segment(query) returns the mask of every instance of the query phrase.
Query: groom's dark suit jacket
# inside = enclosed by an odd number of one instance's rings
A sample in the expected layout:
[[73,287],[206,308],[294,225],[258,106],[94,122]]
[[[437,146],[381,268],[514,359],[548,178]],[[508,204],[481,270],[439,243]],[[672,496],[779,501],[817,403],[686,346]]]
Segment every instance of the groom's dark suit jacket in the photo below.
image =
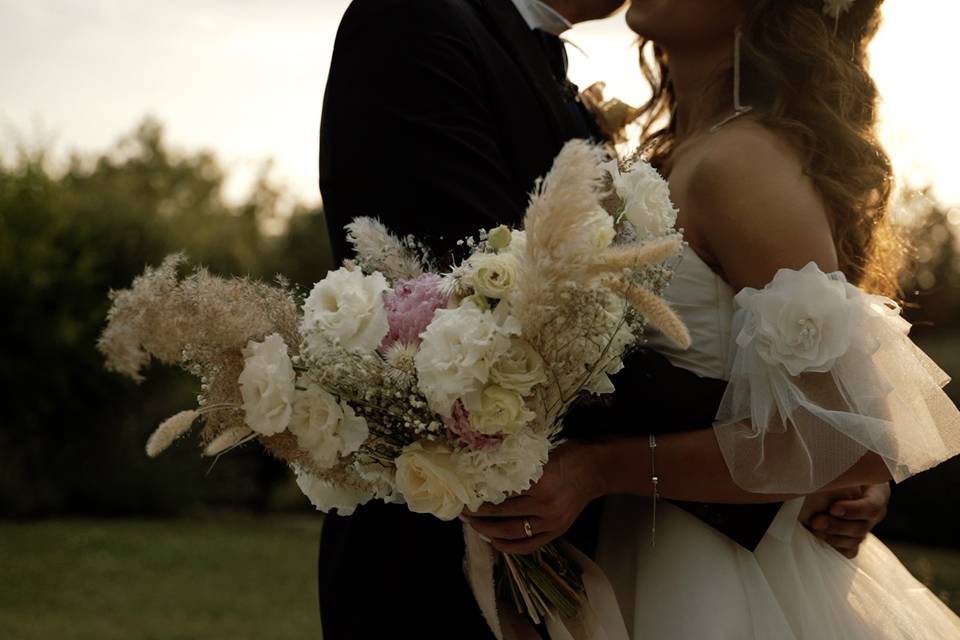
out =
[[[545,47],[509,0],[354,0],[344,17],[338,33],[324,103],[320,137],[320,188],[337,261],[348,255],[342,227],[357,215],[375,215],[396,232],[425,238],[440,257],[452,249],[456,240],[501,223],[520,224],[534,180],[545,173],[566,140],[594,136],[595,127],[563,89]],[[404,506],[373,503],[360,507],[352,517],[327,516],[319,559],[319,587],[324,637],[328,640],[395,637],[485,639],[492,637],[473,600],[462,572],[463,543],[460,523],[409,513]],[[714,415],[723,387],[721,381],[706,381],[670,365],[656,354],[643,352],[623,371],[623,398],[572,414],[571,431],[645,433],[707,426]],[[727,533],[749,546],[759,540],[773,515],[727,517]],[[570,535],[581,547],[592,547],[598,516],[596,504],[586,512]],[[639,425],[632,419],[638,392],[648,396],[643,415],[662,413]],[[668,393],[674,393],[675,406],[668,406]]]

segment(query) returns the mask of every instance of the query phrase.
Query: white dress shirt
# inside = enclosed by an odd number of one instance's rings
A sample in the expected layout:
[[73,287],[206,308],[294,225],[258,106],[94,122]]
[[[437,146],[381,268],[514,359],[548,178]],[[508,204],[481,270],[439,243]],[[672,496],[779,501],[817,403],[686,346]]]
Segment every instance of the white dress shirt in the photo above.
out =
[[574,26],[557,11],[539,0],[512,0],[531,30],[539,29],[558,36]]

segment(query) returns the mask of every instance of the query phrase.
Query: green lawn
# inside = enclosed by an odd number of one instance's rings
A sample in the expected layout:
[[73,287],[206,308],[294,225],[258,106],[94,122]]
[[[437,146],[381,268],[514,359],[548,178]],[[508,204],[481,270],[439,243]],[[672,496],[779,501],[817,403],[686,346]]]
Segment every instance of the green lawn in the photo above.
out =
[[316,582],[316,563],[321,517],[268,517],[260,519],[235,517],[212,520],[166,520],[150,521],[72,520],[22,524],[0,523],[0,637],[4,640],[302,640],[320,637]]
[[902,561],[920,581],[925,584],[955,611],[960,613],[960,551],[923,547],[915,545],[891,543],[890,546]]
[[[320,638],[315,579],[317,546],[321,522],[320,516],[251,518],[232,516],[206,520],[65,520],[20,524],[0,522],[0,639],[5,640],[272,640]],[[919,578],[956,608],[960,605],[960,553],[905,545],[893,545],[897,553]]]

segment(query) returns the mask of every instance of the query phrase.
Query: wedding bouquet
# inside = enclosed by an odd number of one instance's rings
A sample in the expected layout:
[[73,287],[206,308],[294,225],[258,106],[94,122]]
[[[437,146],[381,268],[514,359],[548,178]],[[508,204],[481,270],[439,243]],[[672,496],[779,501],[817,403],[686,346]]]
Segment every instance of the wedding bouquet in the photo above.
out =
[[[522,230],[501,226],[464,241],[471,255],[444,273],[437,272],[415,238],[398,239],[376,220],[359,217],[346,228],[357,257],[318,282],[304,300],[283,280],[271,285],[240,278],[223,279],[200,269],[182,279],[177,272],[185,258],[174,255],[136,279],[131,289],[111,293],[113,304],[99,345],[110,368],[138,379],[151,358],[181,366],[201,379],[198,406],[169,418],[149,437],[147,454],[155,457],[202,417],[204,452],[213,457],[254,439],[289,464],[302,491],[319,510],[350,514],[359,505],[374,499],[405,504],[410,510],[446,520],[528,490],[540,477],[552,447],[561,442],[564,414],[582,394],[612,392],[609,375],[622,368],[624,355],[649,323],[683,346],[690,341],[684,326],[659,296],[682,244],[666,184],[646,162],[620,167],[595,146],[576,141],[567,144],[533,192]],[[545,615],[575,616],[583,594],[576,567],[557,547],[549,546],[531,557],[503,557],[505,582],[519,608],[536,621]]]

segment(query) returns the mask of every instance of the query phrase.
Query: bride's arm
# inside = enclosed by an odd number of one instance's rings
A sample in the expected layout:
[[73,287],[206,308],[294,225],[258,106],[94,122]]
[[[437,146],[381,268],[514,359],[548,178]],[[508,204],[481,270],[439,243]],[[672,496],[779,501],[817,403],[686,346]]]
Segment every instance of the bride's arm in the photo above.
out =
[[[590,502],[605,495],[624,494],[651,496],[653,491],[651,455],[648,438],[612,438],[590,442],[568,441],[552,452],[541,479],[527,492],[497,505],[487,504],[476,511],[464,513],[460,518],[490,540],[497,550],[509,553],[530,553],[564,534]],[[745,491],[734,482],[722,457],[711,429],[686,433],[664,435],[657,439],[655,462],[659,493],[662,497],[688,501],[745,504],[779,502],[798,496],[791,494],[758,494]],[[886,466],[870,453],[846,473],[831,483],[830,488],[850,487],[882,481],[890,477]],[[858,530],[855,535],[843,529],[825,540],[847,556],[856,555],[857,546],[866,533]],[[529,520],[534,534],[530,539],[525,534],[524,519]],[[838,538],[851,537],[849,541]]]
[[[770,494],[752,493],[741,488],[733,481],[712,429],[668,434],[656,438],[656,449],[651,451],[649,439],[643,438],[624,438],[576,444],[581,450],[574,455],[583,459],[584,469],[592,469],[597,482],[595,491],[600,495],[630,494],[650,496],[653,490],[653,464],[658,478],[657,492],[664,498],[686,501],[741,504],[779,502],[798,497],[798,494]],[[869,452],[850,469],[816,493],[885,482],[891,479],[889,470],[880,457]]]

